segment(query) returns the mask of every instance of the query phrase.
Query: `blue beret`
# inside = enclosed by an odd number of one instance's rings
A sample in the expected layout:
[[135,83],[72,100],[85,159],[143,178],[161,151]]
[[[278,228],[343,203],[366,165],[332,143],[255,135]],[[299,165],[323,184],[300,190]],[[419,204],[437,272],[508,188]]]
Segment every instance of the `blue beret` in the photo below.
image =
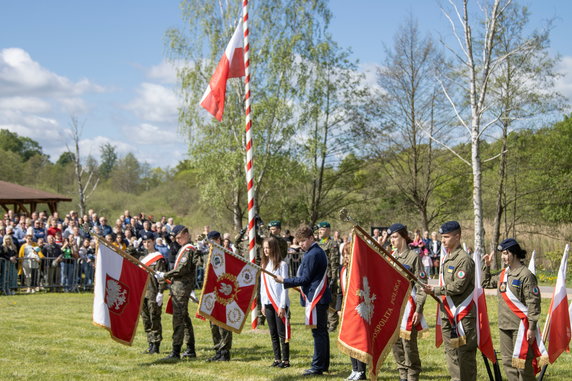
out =
[[210,240],[212,240],[217,239],[221,237],[221,234],[217,231],[211,231],[207,234],[207,238]]
[[456,231],[461,230],[461,228],[460,224],[456,221],[449,221],[447,222],[446,222],[440,227],[439,232],[441,234],[445,234]]
[[517,248],[515,251],[515,252],[519,252],[521,251],[520,246],[516,240],[512,238],[509,238],[504,240],[498,245],[497,250],[499,251],[503,251],[515,246],[517,246]]
[[277,220],[272,220],[274,221],[270,221],[268,225],[270,227],[276,227],[281,228],[281,221]]
[[394,233],[402,230],[406,230],[408,228],[404,225],[399,223],[394,223],[396,224],[392,224],[387,230],[387,234],[390,235]]
[[329,222],[323,221],[324,222],[320,222],[318,225],[319,228],[330,228],[331,226]]
[[182,225],[177,225],[173,227],[171,231],[171,234],[176,237],[177,235],[183,231],[186,227]]
[[143,234],[142,233],[141,238],[143,241],[148,240],[154,240],[156,238],[154,233],[152,232],[147,232]]

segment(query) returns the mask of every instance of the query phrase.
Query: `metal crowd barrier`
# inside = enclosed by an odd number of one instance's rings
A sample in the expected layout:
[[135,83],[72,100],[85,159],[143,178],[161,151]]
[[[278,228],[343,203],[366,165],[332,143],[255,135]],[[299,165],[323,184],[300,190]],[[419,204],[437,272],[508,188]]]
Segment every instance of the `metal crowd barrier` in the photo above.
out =
[[72,259],[41,258],[39,263],[33,259],[27,258],[18,258],[18,263],[15,264],[4,259],[0,259],[0,295],[12,295],[18,291],[24,293],[32,293],[41,291],[48,292],[84,292],[93,290],[93,281],[95,272],[94,263],[81,259],[70,258]]

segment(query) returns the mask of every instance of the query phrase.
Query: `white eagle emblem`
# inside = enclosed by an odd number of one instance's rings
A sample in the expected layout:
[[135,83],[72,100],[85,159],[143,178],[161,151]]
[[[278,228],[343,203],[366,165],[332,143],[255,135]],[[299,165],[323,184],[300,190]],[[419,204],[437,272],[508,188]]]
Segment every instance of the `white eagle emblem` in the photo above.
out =
[[376,294],[370,294],[370,290],[369,283],[367,277],[363,277],[363,290],[358,290],[356,295],[364,300],[361,303],[355,307],[355,309],[362,319],[366,320],[371,325],[371,319],[373,315],[374,311],[374,307],[373,302],[376,298]]
[[106,303],[111,312],[121,313],[122,310],[127,301],[127,295],[128,291],[116,280],[108,277],[106,284]]

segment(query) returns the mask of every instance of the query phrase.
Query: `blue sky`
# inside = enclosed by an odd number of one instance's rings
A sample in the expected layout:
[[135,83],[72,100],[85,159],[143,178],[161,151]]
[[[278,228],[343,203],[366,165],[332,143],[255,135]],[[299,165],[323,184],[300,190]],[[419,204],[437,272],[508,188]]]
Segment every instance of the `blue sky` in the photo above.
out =
[[[120,154],[134,152],[140,161],[163,167],[172,166],[185,158],[186,146],[178,133],[177,120],[178,97],[175,70],[166,60],[164,33],[170,27],[182,27],[178,0],[129,0],[113,1],[20,0],[0,2],[0,126],[37,140],[54,161],[70,142],[68,131],[70,115],[77,115],[85,124],[81,143],[82,154],[91,153],[98,158],[100,145],[107,142],[116,145]],[[384,46],[391,47],[396,29],[410,13],[418,19],[422,31],[430,33],[436,38],[449,36],[450,31],[437,1],[431,0],[334,0],[330,2],[333,15],[331,34],[341,45],[352,49],[354,58],[359,59],[362,70],[367,71],[384,60]],[[555,18],[551,51],[562,56],[560,70],[564,73],[572,73],[572,46],[568,41],[572,33],[572,26],[563,17],[572,15],[572,2],[560,0],[536,0],[527,2],[532,14],[531,27],[538,27],[548,18]],[[559,82],[558,90],[572,97],[572,74]]]

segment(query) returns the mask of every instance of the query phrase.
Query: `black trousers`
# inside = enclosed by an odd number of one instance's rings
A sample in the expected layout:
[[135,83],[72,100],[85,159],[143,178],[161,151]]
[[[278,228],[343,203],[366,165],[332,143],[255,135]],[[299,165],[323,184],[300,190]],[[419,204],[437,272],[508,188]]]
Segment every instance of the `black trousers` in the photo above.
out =
[[311,367],[312,369],[324,372],[329,371],[330,355],[330,347],[329,336],[327,327],[328,319],[328,304],[316,304],[317,321],[317,325],[315,329],[312,329],[312,334],[314,341],[314,352]]
[[353,371],[361,372],[365,372],[366,370],[366,364],[352,357],[350,357]]
[[[286,328],[283,321],[278,315],[271,304],[265,306],[265,315],[270,333],[275,360],[289,361],[289,343],[285,342],[286,332]],[[288,313],[288,309],[286,309],[286,313]]]

